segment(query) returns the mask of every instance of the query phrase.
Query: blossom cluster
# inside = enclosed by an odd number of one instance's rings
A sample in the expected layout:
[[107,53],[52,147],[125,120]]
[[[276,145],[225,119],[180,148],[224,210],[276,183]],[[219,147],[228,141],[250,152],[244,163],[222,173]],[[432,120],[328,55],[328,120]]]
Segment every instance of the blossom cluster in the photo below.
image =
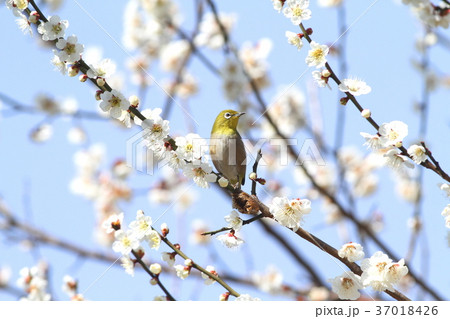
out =
[[34,301],[47,301],[51,300],[51,296],[48,292],[48,284],[46,267],[42,264],[30,268],[26,267],[21,269],[20,272],[20,276],[16,284],[26,292],[26,297],[22,297],[21,300]]
[[181,169],[184,175],[192,180],[199,186],[203,188],[209,187],[208,183],[215,182],[217,178],[212,172],[212,167],[209,162],[209,157],[206,153],[208,149],[208,145],[206,141],[197,134],[190,133],[185,136],[181,136],[173,138],[174,146],[168,140],[169,126],[169,122],[160,118],[161,109],[157,108],[153,110],[143,110],[142,113],[147,118],[143,122],[135,117],[135,123],[143,128],[142,137],[147,143],[147,148],[153,152],[154,159],[163,163],[167,163],[167,165],[175,170]]
[[[306,99],[303,92],[296,87],[283,87],[280,88],[270,104],[268,111],[269,114],[281,132],[286,136],[291,136],[305,125],[306,121],[305,109]],[[276,132],[267,120],[262,123],[262,131],[265,137],[272,138],[277,137]]]
[[[328,86],[328,80],[331,74],[327,66],[327,56],[330,51],[330,47],[311,40],[310,43],[310,49],[304,62],[310,67],[315,67],[319,69],[312,72],[313,77],[319,87],[323,87]],[[278,12],[282,11],[285,16],[290,19],[294,25],[300,25],[303,21],[311,18],[311,12],[308,8],[309,4],[309,0],[290,0],[286,1],[272,0],[274,7]],[[339,90],[345,93],[346,92],[354,96],[370,93],[371,88],[363,81],[353,77],[353,78],[344,79],[339,85]],[[297,33],[290,31],[286,31],[285,35],[289,44],[295,46],[299,51],[303,46],[303,41],[305,34],[301,33]],[[324,6],[335,6],[340,4],[340,1],[329,1],[320,5]]]
[[[150,216],[146,216],[142,210],[137,211],[135,220],[129,223],[128,229],[124,229],[123,225],[123,214],[113,215],[107,220],[102,225],[106,233],[113,233],[115,240],[112,244],[112,248],[114,251],[122,254],[121,263],[127,273],[134,276],[134,268],[135,260],[130,257],[130,253],[134,252],[141,259],[145,253],[144,249],[141,245],[142,242],[146,242],[151,249],[159,250],[161,239],[159,234],[152,228],[152,220]],[[157,265],[152,268],[157,268]]]
[[405,166],[410,168],[414,167],[412,163],[408,161],[410,157],[416,164],[420,164],[425,161],[427,156],[425,148],[420,145],[411,145],[407,151],[407,155],[398,152],[396,148],[403,146],[403,140],[408,134],[408,125],[400,121],[393,121],[388,123],[383,123],[379,128],[377,134],[373,135],[363,132],[360,133],[362,137],[366,140],[364,145],[373,150],[383,150],[386,161],[386,164],[397,170]]
[[[140,87],[146,87],[155,83],[169,95],[176,94],[185,99],[197,93],[198,89],[197,81],[194,76],[183,69],[177,76],[177,81],[165,79],[159,85],[147,70],[158,58],[161,69],[168,72],[180,72],[183,64],[192,52],[190,43],[184,39],[174,39],[174,30],[180,23],[181,19],[177,5],[172,0],[151,0],[145,1],[133,0],[128,1],[124,13],[124,34],[122,40],[125,47],[130,51],[137,52],[128,61],[128,66],[133,75],[131,80]],[[202,37],[206,45],[210,35],[216,39],[212,34],[207,34],[208,21],[211,21],[211,17],[205,18],[205,22],[198,35]]]
[[241,98],[244,93],[248,92],[251,88],[248,83],[248,80],[246,74],[251,78],[254,85],[259,89],[264,89],[270,85],[270,80],[268,75],[269,67],[267,60],[269,54],[272,48],[272,40],[265,38],[261,39],[255,44],[248,42],[243,43],[238,53],[239,62],[231,58],[227,58],[221,70],[222,86],[226,99],[233,102]]
[[339,256],[346,259],[351,262],[358,261],[362,259],[361,263],[362,275],[359,276],[351,272],[347,272],[330,280],[332,286],[332,290],[337,294],[340,299],[344,299],[355,300],[359,298],[360,294],[359,290],[369,287],[377,291],[383,291],[385,290],[394,291],[394,285],[398,284],[403,277],[408,273],[408,268],[406,267],[403,259],[397,262],[393,262],[387,255],[379,251],[369,258],[364,259],[364,253],[361,245],[354,243],[347,243],[339,251]]
[[353,194],[358,197],[363,197],[371,195],[377,190],[378,184],[378,179],[374,172],[381,165],[380,156],[375,153],[372,153],[364,157],[357,149],[349,147],[339,149],[338,154],[338,159],[341,165],[346,168],[344,175],[346,179],[351,185]]
[[442,0],[437,6],[428,0],[402,0],[403,3],[410,6],[413,13],[425,24],[430,27],[436,28],[439,27],[448,28],[450,24],[450,5]]
[[299,198],[290,200],[286,197],[275,197],[272,201],[271,205],[269,205],[270,212],[273,216],[276,221],[282,225],[293,229],[293,231],[297,231],[302,224],[304,215],[311,213],[311,202],[307,199],[299,199]]
[[95,232],[96,238],[101,244],[110,245],[113,239],[110,235],[106,235],[101,229],[101,225],[112,216],[121,212],[119,205],[120,201],[127,201],[131,198],[132,194],[131,188],[128,184],[128,178],[131,172],[131,168],[123,161],[119,160],[114,163],[110,170],[103,170],[101,166],[104,158],[105,150],[103,146],[99,144],[94,144],[87,149],[76,152],[74,156],[74,161],[77,168],[77,175],[72,180],[70,184],[70,188],[72,192],[94,202],[94,206],[97,212],[97,228]]
[[66,274],[63,278],[63,282],[62,289],[71,299],[71,301],[82,301],[84,300],[84,296],[82,294],[78,293],[78,282],[72,277]]
[[282,290],[283,276],[281,272],[277,268],[273,266],[268,266],[264,273],[254,272],[251,277],[253,283],[262,291],[267,293],[274,294],[280,293]]

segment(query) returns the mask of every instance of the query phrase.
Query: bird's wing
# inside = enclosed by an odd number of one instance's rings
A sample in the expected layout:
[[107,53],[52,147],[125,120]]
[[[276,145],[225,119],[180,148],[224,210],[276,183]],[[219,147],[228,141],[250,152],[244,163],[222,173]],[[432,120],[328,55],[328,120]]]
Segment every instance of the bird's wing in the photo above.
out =
[[246,170],[246,152],[244,144],[240,135],[237,133],[238,138],[237,139],[237,150],[236,154],[237,166],[238,173],[241,179],[241,184],[243,185],[245,184]]

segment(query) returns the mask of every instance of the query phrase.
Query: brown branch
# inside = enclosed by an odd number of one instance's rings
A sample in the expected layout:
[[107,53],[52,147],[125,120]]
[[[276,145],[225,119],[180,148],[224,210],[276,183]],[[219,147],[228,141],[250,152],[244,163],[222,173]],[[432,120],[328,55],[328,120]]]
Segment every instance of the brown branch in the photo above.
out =
[[156,280],[157,284],[166,295],[169,301],[176,301],[176,300],[165,287],[161,282],[159,278],[159,275],[156,275],[152,273],[146,264],[137,253],[133,250],[132,249],[132,253],[136,260],[142,267],[144,271],[154,279]]
[[165,237],[161,236],[161,240],[167,245],[175,252],[181,257],[185,260],[190,259],[192,262],[192,267],[207,275],[207,276],[216,281],[226,289],[232,295],[238,298],[240,294],[238,293],[233,289],[221,278],[217,275],[215,275],[208,271],[204,268],[198,264],[196,263],[173,244]]
[[[322,195],[330,200],[339,209],[342,214],[356,224],[359,230],[366,234],[383,250],[392,258],[397,259],[387,246],[383,243],[378,238],[368,226],[357,219],[351,211],[347,211],[329,191],[319,185],[315,180],[312,175],[304,165],[300,165],[300,167],[312,184]],[[259,104],[262,113],[274,130],[276,135],[285,140],[288,139],[281,132],[268,112],[265,102],[254,79],[248,74],[244,67],[242,67],[243,72],[249,83],[255,97]],[[409,273],[420,286],[437,300],[442,300],[442,298],[423,281],[409,268]],[[287,144],[289,154],[293,157],[295,161],[301,160],[301,158],[292,145]],[[362,112],[363,108],[351,93],[349,97],[357,108]],[[240,60],[236,49],[231,46],[231,51],[234,55],[237,61],[242,65],[242,61]],[[341,82],[327,63],[326,66],[334,77],[337,84]],[[304,33],[308,42],[312,41],[301,23],[300,27]],[[367,120],[378,130],[378,125],[370,116]],[[408,155],[406,150],[402,146],[400,150]],[[216,19],[217,23],[221,24],[220,19]],[[228,36],[224,36],[224,39],[229,39]],[[226,31],[222,26],[221,31]]]
[[0,92],[0,100],[10,107],[10,110],[17,112],[33,114],[40,113],[48,115],[52,117],[57,117],[55,116],[64,117],[69,117],[82,119],[93,120],[107,121],[109,119],[98,114],[100,113],[81,110],[79,110],[72,114],[68,114],[60,112],[53,114],[46,113],[45,111],[37,109],[36,107],[27,106],[23,104]]
[[[346,265],[352,272],[360,276],[362,273],[360,266],[353,262],[349,262],[346,258],[342,258],[338,255],[338,251],[333,247],[328,244],[317,237],[311,234],[302,228],[300,227],[295,233],[302,238],[306,240],[331,256],[337,259],[342,263]],[[401,293],[396,290],[392,291],[385,290],[384,292],[388,294],[392,297],[397,300],[409,301],[410,299],[405,296]],[[266,218],[274,219],[268,207],[259,201],[259,207],[261,212]]]
[[[450,182],[450,177],[448,174],[435,164],[433,165],[428,159],[420,164],[422,166],[430,170],[431,170],[437,174],[442,178],[448,182]],[[363,112],[363,108],[356,98],[350,92],[344,92],[349,100],[352,101],[353,105],[357,108],[359,112]],[[330,77],[334,80],[337,85],[341,84],[340,80],[331,67],[328,62],[324,65],[330,73]],[[313,41],[301,22],[299,26],[303,33],[305,38],[309,42]],[[375,120],[370,116],[366,119],[378,132],[379,126]],[[402,146],[397,148],[401,151],[401,154],[410,158],[411,158],[406,149]]]
[[255,177],[252,181],[252,183],[251,194],[255,196],[258,194],[256,194],[257,178],[257,170],[260,159],[261,161],[262,156],[261,149],[259,149],[255,162],[252,168],[255,175]]

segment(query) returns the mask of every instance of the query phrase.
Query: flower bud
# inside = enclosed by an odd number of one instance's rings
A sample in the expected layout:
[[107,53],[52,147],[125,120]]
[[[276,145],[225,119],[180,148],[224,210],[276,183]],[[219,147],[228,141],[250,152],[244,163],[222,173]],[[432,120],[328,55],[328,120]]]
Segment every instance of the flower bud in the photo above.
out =
[[79,77],[79,81],[82,82],[86,82],[88,78],[89,77],[85,74],[81,74]]
[[101,95],[103,94],[103,91],[101,90],[97,90],[95,95],[95,99],[98,101],[102,100],[101,99]]
[[151,264],[149,268],[151,272],[155,275],[159,275],[160,274],[162,269],[161,265],[157,263],[152,263],[154,264]]
[[153,278],[150,280],[150,284],[153,285],[157,285],[158,283],[158,279],[157,278]]
[[40,16],[37,11],[31,11],[28,20],[31,23],[36,24],[38,21],[40,17]]
[[361,116],[365,118],[369,118],[371,115],[371,111],[368,109],[363,109],[361,112]]
[[96,80],[97,85],[101,87],[102,87],[104,86],[106,82],[105,81],[102,77],[98,77]]
[[143,258],[145,254],[145,249],[144,251],[143,247],[139,246],[138,248],[134,250],[134,251],[139,259],[142,259]]
[[229,183],[228,179],[224,178],[226,177],[221,177],[218,181],[218,182],[221,188],[222,187],[227,187]]
[[249,179],[252,180],[256,180],[257,176],[258,175],[254,172],[251,172],[249,175]]
[[331,74],[329,70],[327,69],[323,69],[321,73],[322,77],[327,78],[331,76]]
[[230,293],[228,292],[221,294],[219,298],[219,301],[228,301],[228,299],[230,295]]
[[129,100],[131,106],[137,108],[140,102],[139,98],[135,95],[131,95],[133,96],[130,96],[128,100]]
[[79,68],[80,67],[73,65],[69,67],[68,71],[68,75],[71,77],[77,76],[79,72]]
[[191,267],[193,266],[193,261],[190,259],[186,259],[184,263],[186,266]]
[[256,180],[259,184],[264,185],[266,184],[266,180],[262,178],[257,178]]
[[349,99],[348,97],[344,97],[340,99],[340,104],[344,106],[348,103]]
[[168,235],[169,231],[169,229],[166,223],[163,223],[161,226],[161,228],[162,236],[165,237]]

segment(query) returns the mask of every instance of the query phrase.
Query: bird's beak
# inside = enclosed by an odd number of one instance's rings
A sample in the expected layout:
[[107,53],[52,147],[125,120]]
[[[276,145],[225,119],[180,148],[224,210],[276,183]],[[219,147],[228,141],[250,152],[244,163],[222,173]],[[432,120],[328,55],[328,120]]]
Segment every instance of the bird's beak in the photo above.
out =
[[239,112],[241,113],[237,113],[236,115],[238,118],[243,115],[247,113],[243,112]]

